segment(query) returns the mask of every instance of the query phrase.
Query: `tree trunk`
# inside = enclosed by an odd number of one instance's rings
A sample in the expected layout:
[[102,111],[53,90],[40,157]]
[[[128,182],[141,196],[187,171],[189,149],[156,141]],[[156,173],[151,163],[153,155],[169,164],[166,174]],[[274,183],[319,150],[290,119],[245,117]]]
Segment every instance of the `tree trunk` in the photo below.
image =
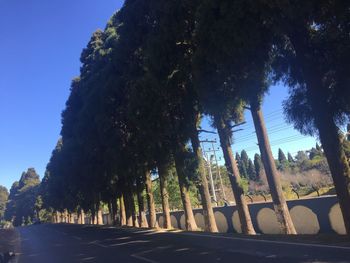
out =
[[199,177],[198,187],[201,197],[205,227],[205,231],[212,232],[219,232],[217,227],[213,210],[211,201],[211,197],[209,191],[208,181],[206,175],[206,171],[202,154],[202,150],[200,146],[200,142],[198,136],[198,132],[196,128],[195,128],[192,134],[191,141],[193,150],[195,154],[195,157],[198,163],[199,174],[200,178]]
[[137,189],[137,196],[139,212],[139,223],[140,227],[148,227],[148,224],[145,210],[144,203],[143,195],[144,186],[142,182],[141,183],[141,178],[137,177],[136,179]]
[[280,176],[276,168],[275,161],[273,157],[267,132],[264,121],[263,114],[258,101],[256,101],[251,103],[251,112],[255,128],[262,160],[266,174],[267,179],[272,198],[277,219],[280,224],[281,229],[283,234],[297,234],[291,217],[288,208],[286,201],[284,197],[281,183]]
[[350,171],[349,164],[346,158],[340,137],[339,130],[328,107],[327,94],[328,87],[324,87],[323,74],[317,71],[317,64],[315,67],[314,58],[308,55],[314,53],[312,46],[309,45],[310,40],[307,28],[297,27],[297,30],[290,30],[288,34],[296,52],[296,57],[303,70],[307,89],[307,98],[311,106],[315,123],[319,132],[319,137],[331,172],[343,218],[347,234],[350,235]]
[[152,183],[150,171],[146,170],[145,173],[145,183],[146,189],[147,199],[149,214],[149,226],[152,228],[154,228],[158,226],[157,224],[155,207],[153,191],[152,190]]
[[124,196],[122,194],[119,199],[120,213],[120,226],[125,226],[126,224],[126,212],[124,200]]
[[112,218],[114,211],[113,213],[112,203],[111,199],[108,203],[108,214],[107,221],[107,225],[111,225],[112,223]]
[[244,197],[244,191],[240,183],[241,178],[239,172],[236,161],[233,155],[231,145],[231,128],[228,123],[224,121],[221,117],[215,115],[215,122],[219,133],[220,143],[222,148],[225,161],[225,165],[227,169],[237,208],[241,224],[242,232],[244,234],[256,234],[252,223],[250,214],[248,206],[246,201]]
[[133,225],[132,210],[130,202],[130,198],[129,195],[130,195],[129,191],[125,191],[124,196],[124,200],[126,220],[126,224],[128,227],[132,227]]
[[81,209],[80,212],[80,224],[85,224],[85,214],[83,209]]
[[163,214],[164,220],[164,228],[168,229],[172,228],[171,223],[170,211],[169,202],[169,196],[167,188],[167,166],[159,163],[158,168],[159,178],[160,184],[160,188],[162,203]]
[[133,227],[139,227],[138,220],[137,221],[137,216],[136,212],[135,203],[132,184],[130,181],[129,188],[129,202],[131,210],[132,222]]
[[334,122],[333,118],[326,113],[325,114],[316,118],[316,122],[318,127],[320,139],[331,172],[339,203],[341,209],[344,222],[347,234],[350,235],[350,195],[349,191],[350,187],[350,173],[349,164],[346,157],[342,144],[341,139],[338,128]]
[[99,201],[96,205],[96,224],[99,225],[101,224],[100,219],[100,206]]
[[94,207],[91,211],[91,224],[94,225],[95,223],[95,211]]
[[118,207],[116,198],[114,198],[114,200],[113,198],[111,202],[112,210],[112,223],[113,225],[117,225],[117,215]]
[[97,217],[98,215],[98,225],[103,225],[104,224],[103,221],[103,214],[101,209],[99,209],[98,212]]
[[190,197],[186,180],[186,175],[185,177],[184,169],[183,154],[185,150],[185,146],[184,145],[180,145],[179,150],[180,151],[175,154],[175,165],[178,177],[179,184],[182,202],[183,204],[185,216],[185,221],[186,229],[189,231],[195,231],[197,230],[197,226],[194,218],[193,211],[191,205]]
[[55,224],[56,223],[57,223],[56,211],[55,213],[54,211],[51,215],[51,223]]
[[69,211],[65,210],[65,223],[69,223],[69,217],[68,212]]

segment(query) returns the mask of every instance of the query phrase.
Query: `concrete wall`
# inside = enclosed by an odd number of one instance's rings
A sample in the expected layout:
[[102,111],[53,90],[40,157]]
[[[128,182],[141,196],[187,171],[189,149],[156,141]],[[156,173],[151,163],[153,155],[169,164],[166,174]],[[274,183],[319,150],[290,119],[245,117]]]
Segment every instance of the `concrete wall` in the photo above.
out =
[[[345,228],[338,202],[336,196],[328,196],[315,198],[287,201],[288,206],[297,231],[300,234],[334,233],[345,234]],[[280,229],[271,201],[264,203],[257,203],[249,204],[249,208],[255,230],[259,233],[272,234],[276,234],[280,233]],[[241,233],[240,223],[236,206],[228,206],[224,207],[214,207],[214,212],[219,232],[230,232]],[[171,212],[171,222],[173,228],[185,229],[185,217],[183,211]],[[204,221],[202,209],[193,209],[197,226],[204,229]],[[108,214],[103,214],[103,224],[108,225],[112,224],[112,220]],[[164,223],[164,219],[162,213],[158,213],[157,218],[160,228]],[[90,218],[86,217],[84,222],[87,224],[91,223]]]
[[[300,234],[333,233],[345,234],[345,228],[338,202],[336,196],[323,197],[288,201],[288,206],[297,231]],[[265,203],[257,203],[249,204],[249,208],[254,226],[256,231],[260,233],[271,234],[276,234],[280,233],[279,225],[271,202]],[[220,232],[233,232],[240,233],[241,231],[237,208],[234,206],[229,206],[225,207],[215,207],[214,212],[218,227]],[[183,211],[171,212],[171,220],[173,228],[185,229],[185,219]],[[204,228],[204,222],[202,209],[194,209],[195,219],[199,228]],[[161,213],[156,216],[160,226],[163,226],[164,219]]]

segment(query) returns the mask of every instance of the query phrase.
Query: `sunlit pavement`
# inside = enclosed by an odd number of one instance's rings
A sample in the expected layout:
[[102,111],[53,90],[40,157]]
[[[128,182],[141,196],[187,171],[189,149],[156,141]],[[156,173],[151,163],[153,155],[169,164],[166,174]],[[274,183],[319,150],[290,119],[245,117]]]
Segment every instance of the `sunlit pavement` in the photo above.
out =
[[350,247],[344,247],[310,244],[248,239],[244,238],[182,232],[178,233],[161,232],[149,230],[121,229],[109,227],[101,227],[74,225],[65,225],[61,224],[53,225],[48,224],[19,228],[20,237],[20,250],[16,261],[21,263],[56,262],[64,263],[79,262],[147,262],[155,263],[160,262],[172,263],[195,262],[305,262],[350,262]]

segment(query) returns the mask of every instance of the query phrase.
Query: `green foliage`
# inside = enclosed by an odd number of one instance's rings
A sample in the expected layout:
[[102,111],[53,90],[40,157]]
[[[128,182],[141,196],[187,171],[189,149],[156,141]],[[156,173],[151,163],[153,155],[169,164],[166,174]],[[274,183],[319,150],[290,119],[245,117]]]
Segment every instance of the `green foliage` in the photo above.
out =
[[283,150],[279,148],[278,151],[278,161],[283,164],[283,163],[287,162],[287,159],[283,151],[281,151]]
[[4,217],[6,205],[8,198],[9,194],[7,188],[3,186],[0,185],[0,221],[4,220]]
[[247,172],[249,180],[256,181],[254,180],[258,180],[257,179],[256,169],[251,159],[249,157],[248,162]]
[[[169,196],[169,206],[171,210],[181,210],[183,206],[181,198],[180,192],[177,175],[174,167],[173,166],[167,178],[167,189]],[[161,211],[162,203],[162,199],[161,199],[159,179],[157,177],[157,179],[153,181],[153,187],[156,207]],[[190,182],[189,188],[191,203],[192,205],[197,206],[200,204],[197,193],[197,190],[194,184]]]
[[5,215],[6,220],[10,221],[16,226],[24,224],[30,224],[35,217],[36,205],[35,207],[36,202],[39,192],[39,188],[40,180],[34,168],[28,168],[27,172],[23,172],[19,182],[15,182],[12,186],[10,190],[9,200],[6,208]]
[[254,156],[254,160],[255,174],[257,179],[259,178],[260,174],[260,172],[264,169],[263,166],[261,159],[261,156],[259,154],[255,154]]
[[290,152],[288,152],[288,162],[291,163],[289,164],[294,163],[294,159]]
[[238,183],[239,183],[240,187],[243,189],[244,193],[247,193],[249,188],[249,180],[245,178],[241,178]]
[[248,175],[246,161],[248,160],[242,160],[241,154],[240,156],[239,153],[236,153],[236,161],[238,166],[239,172],[242,178],[248,178]]
[[[95,31],[81,54],[81,74],[71,82],[71,92],[62,115],[61,137],[51,156],[39,191],[33,171],[29,171],[11,188],[9,201],[6,209],[8,218],[28,222],[33,215],[16,213],[27,203],[27,207],[46,217],[43,207],[60,211],[67,209],[71,212],[81,208],[92,213],[102,203],[115,202],[116,198],[135,185],[136,178],[142,178],[145,172],[175,160],[183,172],[190,191],[193,204],[198,204],[197,190],[194,186],[200,183],[198,158],[188,147],[189,140],[194,144],[202,115],[207,114],[212,118],[214,127],[226,124],[223,132],[229,143],[233,143],[232,124],[243,120],[244,107],[249,104],[254,109],[258,109],[273,77],[277,80],[282,80],[290,86],[290,96],[284,105],[288,120],[301,132],[311,134],[317,133],[316,117],[326,110],[338,125],[344,123],[350,111],[347,68],[350,60],[348,28],[347,21],[349,5],[342,1],[325,1],[319,4],[317,0],[292,2],[288,0],[278,4],[265,1],[199,0],[159,1],[127,0],[121,9],[112,16],[105,29]],[[299,152],[295,158],[288,152],[288,160],[280,148],[277,163],[280,171],[305,172],[314,169],[329,173],[327,162],[320,146],[316,145],[309,153]],[[236,158],[242,179],[239,183],[247,191],[249,179],[260,183],[265,179],[259,178],[264,172],[260,156],[256,154],[253,162],[243,150]],[[177,177],[173,174],[168,178],[171,208],[182,208]],[[308,77],[312,75],[320,77],[319,93],[311,96]],[[305,51],[300,49],[300,45],[305,43],[296,41],[295,35],[307,40]],[[160,206],[159,185],[154,183],[156,202]],[[220,167],[225,183],[229,182],[226,170]],[[350,147],[346,141],[343,146],[345,152],[350,153]],[[296,58],[301,53],[304,57]],[[17,201],[20,196],[24,201]]]

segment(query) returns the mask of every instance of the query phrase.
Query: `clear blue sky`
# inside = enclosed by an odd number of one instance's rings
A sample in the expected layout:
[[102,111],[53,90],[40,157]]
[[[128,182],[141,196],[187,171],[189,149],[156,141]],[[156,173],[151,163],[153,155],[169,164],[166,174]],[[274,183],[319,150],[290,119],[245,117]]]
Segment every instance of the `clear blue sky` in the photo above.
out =
[[60,128],[60,116],[68,96],[71,79],[79,73],[80,64],[79,59],[81,51],[86,45],[93,31],[99,28],[103,28],[114,12],[121,7],[123,0],[0,0],[0,153],[0,184],[10,187],[13,181],[18,180],[22,172],[29,167],[35,167],[38,173],[42,176],[51,153],[59,136]]
[[[34,167],[42,178],[49,158],[59,136],[60,128],[60,116],[69,93],[70,82],[73,77],[79,74],[80,63],[79,59],[81,51],[86,45],[93,31],[99,28],[103,28],[110,17],[122,4],[123,0],[0,0],[0,30],[1,34],[0,49],[0,178],[0,184],[9,188],[14,181],[19,179],[21,173],[29,167]],[[314,145],[315,139],[298,137],[298,133],[284,123],[281,108],[282,99],[287,95],[285,87],[274,87],[265,101],[264,108],[267,119],[267,126],[272,128],[271,141],[296,135],[280,147],[293,153],[300,149],[307,149]],[[245,130],[236,134],[237,143],[234,147],[234,151],[239,151],[244,148],[250,149],[249,155],[253,155],[258,150],[254,148],[256,140],[253,133],[251,119],[248,114]],[[209,129],[209,125],[206,120],[203,126]],[[274,155],[277,151],[277,146],[273,146]],[[212,137],[203,134],[203,138]],[[242,142],[238,143],[241,137]]]

